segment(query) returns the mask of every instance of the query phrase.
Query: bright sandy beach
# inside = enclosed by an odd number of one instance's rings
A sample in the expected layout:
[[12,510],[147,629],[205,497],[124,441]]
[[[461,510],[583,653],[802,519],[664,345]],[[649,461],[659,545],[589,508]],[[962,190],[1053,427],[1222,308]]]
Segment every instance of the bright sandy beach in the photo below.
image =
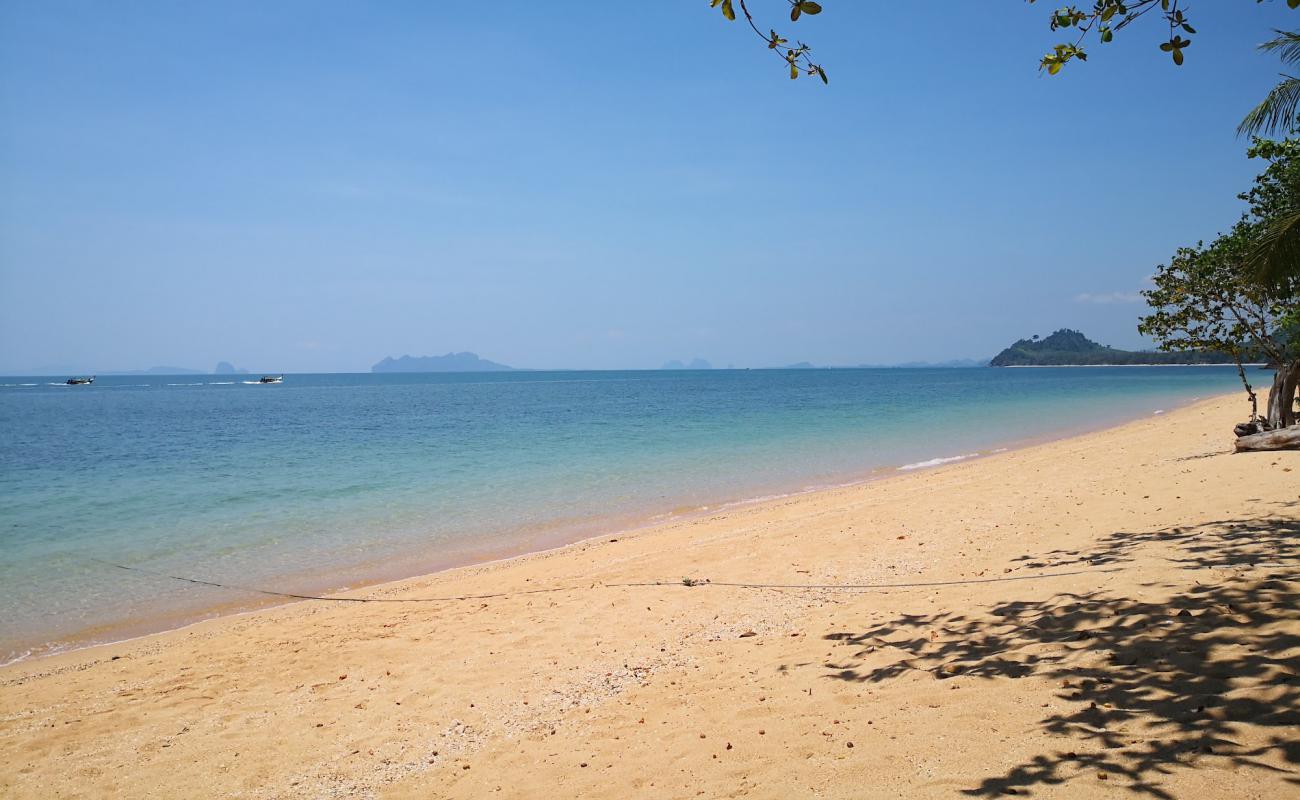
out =
[[1300,614],[1296,555],[1300,524],[1300,451],[1231,455],[1231,425],[1243,417],[1243,400],[1234,394],[1100,432],[858,485],[744,506],[628,534],[615,533],[551,552],[374,587],[352,595],[394,602],[303,602],[212,620],[176,631],[11,665],[0,672],[0,794],[9,797],[771,797],[1145,796],[1158,798],[1283,797],[1300,793]]

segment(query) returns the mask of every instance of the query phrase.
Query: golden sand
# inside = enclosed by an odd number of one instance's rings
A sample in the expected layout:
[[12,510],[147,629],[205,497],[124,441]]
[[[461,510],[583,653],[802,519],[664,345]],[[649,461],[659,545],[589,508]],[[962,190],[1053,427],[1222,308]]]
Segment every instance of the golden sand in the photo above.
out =
[[[1235,395],[1093,434],[879,481],[747,506],[512,560],[373,587],[355,596],[431,602],[305,602],[204,622],[185,629],[9,666],[0,671],[0,795],[7,797],[832,797],[1088,796],[1139,793],[1151,797],[1293,797],[1300,793],[1300,578],[1300,452],[1231,455],[1231,426],[1244,412]],[[825,588],[756,588],[729,583]]]

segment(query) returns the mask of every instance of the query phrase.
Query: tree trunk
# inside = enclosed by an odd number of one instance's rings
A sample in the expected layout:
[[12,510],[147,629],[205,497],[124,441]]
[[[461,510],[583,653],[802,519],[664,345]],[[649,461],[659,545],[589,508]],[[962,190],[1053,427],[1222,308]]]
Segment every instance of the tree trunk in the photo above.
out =
[[1297,418],[1294,405],[1298,386],[1300,386],[1300,359],[1279,366],[1275,373],[1266,404],[1267,420],[1268,427],[1273,430],[1284,428],[1296,424]]
[[1295,409],[1295,401],[1298,386],[1300,386],[1300,359],[1290,363],[1284,374],[1280,403],[1282,420],[1282,427],[1289,427],[1297,424],[1297,417]]
[[1245,436],[1236,439],[1235,448],[1237,452],[1250,451],[1293,449],[1300,449],[1300,426],[1293,426],[1286,428]]

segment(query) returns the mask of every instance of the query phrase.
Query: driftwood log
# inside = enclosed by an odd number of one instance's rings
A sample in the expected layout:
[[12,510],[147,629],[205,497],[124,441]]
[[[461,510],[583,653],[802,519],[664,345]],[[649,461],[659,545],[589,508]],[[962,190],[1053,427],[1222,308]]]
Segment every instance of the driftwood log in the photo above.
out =
[[1251,451],[1293,449],[1300,449],[1300,425],[1294,425],[1286,428],[1243,436],[1236,439],[1235,448],[1236,452]]

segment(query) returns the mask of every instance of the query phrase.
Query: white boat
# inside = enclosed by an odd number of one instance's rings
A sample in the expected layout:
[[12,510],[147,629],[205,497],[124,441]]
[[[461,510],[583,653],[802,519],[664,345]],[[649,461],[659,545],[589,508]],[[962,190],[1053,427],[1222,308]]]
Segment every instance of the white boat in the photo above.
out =
[[75,377],[67,379],[66,384],[69,385],[86,385],[93,384],[95,380],[95,376],[90,376],[88,377]]
[[283,376],[281,375],[277,376],[263,375],[258,382],[261,384],[278,384],[283,382]]

